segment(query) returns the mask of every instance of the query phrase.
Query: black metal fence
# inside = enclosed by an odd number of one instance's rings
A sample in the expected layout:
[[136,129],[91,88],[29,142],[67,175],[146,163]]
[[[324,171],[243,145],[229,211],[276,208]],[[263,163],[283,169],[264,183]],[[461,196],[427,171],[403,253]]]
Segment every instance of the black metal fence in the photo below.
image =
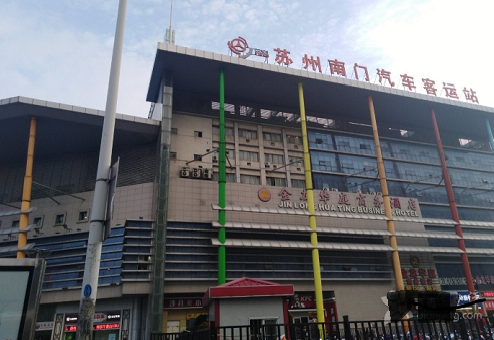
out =
[[494,318],[476,314],[460,315],[451,321],[429,321],[412,319],[404,321],[349,321],[345,316],[343,322],[327,323],[311,323],[277,324],[254,325],[223,327],[216,328],[212,323],[209,329],[192,332],[186,331],[179,333],[169,333],[151,334],[151,340],[321,340],[449,340],[494,340]]

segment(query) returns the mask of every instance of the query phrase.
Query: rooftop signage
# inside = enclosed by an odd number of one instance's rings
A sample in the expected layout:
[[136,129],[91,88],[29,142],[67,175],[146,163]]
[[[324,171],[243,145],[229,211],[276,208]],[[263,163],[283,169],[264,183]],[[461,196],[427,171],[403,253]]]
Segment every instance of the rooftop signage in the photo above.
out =
[[[327,59],[327,63],[318,56],[304,54],[302,61],[302,67],[307,70],[322,73],[322,66],[326,64],[326,70],[329,68],[331,76],[347,77],[345,62],[337,59]],[[249,47],[245,38],[240,37],[231,40],[227,44],[231,52],[241,58],[245,59],[253,55],[264,57],[267,64],[269,61],[269,56],[268,51]],[[478,98],[475,91],[472,88],[468,89],[465,86],[460,94],[453,83],[446,82],[442,82],[442,86],[439,96],[443,93],[446,98],[460,100],[460,96],[464,96],[465,101],[479,104]],[[376,77],[382,86],[388,85],[393,88],[396,86],[396,76],[392,77],[391,72],[381,68],[376,68]],[[290,51],[278,47],[272,50],[276,53],[274,63],[288,67],[293,64],[293,60],[289,57]],[[354,63],[352,70],[352,79],[354,75],[356,80],[370,82],[369,69],[365,66]],[[404,90],[417,92],[417,86],[413,77],[405,73],[400,75],[398,86],[401,84]],[[422,78],[422,87],[427,95],[437,96],[437,89],[435,80],[427,78]]]

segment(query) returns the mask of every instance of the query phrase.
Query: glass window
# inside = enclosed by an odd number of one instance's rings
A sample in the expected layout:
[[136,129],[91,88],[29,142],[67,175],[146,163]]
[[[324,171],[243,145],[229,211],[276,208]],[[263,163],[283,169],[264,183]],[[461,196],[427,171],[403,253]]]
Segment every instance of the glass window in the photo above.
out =
[[170,160],[176,160],[177,158],[177,152],[170,152]]
[[269,141],[277,142],[281,142],[283,139],[281,134],[276,133],[264,132],[263,135],[264,140]]
[[[225,126],[225,136],[233,136],[233,127],[231,127]],[[215,126],[215,124],[212,128],[212,133],[215,135],[219,135],[219,126]]]
[[240,182],[246,184],[251,184],[256,185],[260,184],[260,178],[259,176],[247,175],[240,175]]
[[286,187],[287,182],[285,178],[284,178],[266,177],[267,185],[275,186],[279,186]]
[[20,220],[13,220],[11,224],[11,227],[14,228],[19,228],[20,222]]
[[57,214],[55,217],[55,225],[63,225],[65,222],[65,214]]
[[202,155],[198,154],[194,154],[194,161],[202,161]]
[[239,151],[239,156],[240,160],[245,161],[254,162],[258,162],[259,160],[259,156],[257,152],[247,151],[241,151],[243,150]]
[[[233,173],[226,173],[226,182],[233,183],[237,182],[236,181],[236,175]],[[214,172],[213,175],[213,180],[217,181],[219,180],[219,176],[218,172]]]
[[284,156],[279,154],[272,154],[266,153],[265,156],[265,161],[274,164],[280,164],[284,165],[285,164],[284,160]]
[[302,143],[302,138],[301,136],[297,136],[287,135],[287,142],[291,144],[296,144],[301,145]]
[[194,131],[194,137],[202,137],[202,131]]
[[304,188],[304,190],[306,186],[305,185],[305,180],[293,179],[292,178],[291,183],[293,188]]
[[41,228],[43,225],[43,216],[38,216],[33,219],[33,224],[36,226],[34,227]]
[[171,134],[177,134],[178,133],[178,129],[176,128],[171,128]]
[[78,218],[78,222],[87,222],[89,218],[89,211],[87,210],[83,210],[85,211],[79,211]]
[[257,131],[253,130],[242,129],[238,129],[238,131],[239,137],[243,137],[247,139],[257,139]]

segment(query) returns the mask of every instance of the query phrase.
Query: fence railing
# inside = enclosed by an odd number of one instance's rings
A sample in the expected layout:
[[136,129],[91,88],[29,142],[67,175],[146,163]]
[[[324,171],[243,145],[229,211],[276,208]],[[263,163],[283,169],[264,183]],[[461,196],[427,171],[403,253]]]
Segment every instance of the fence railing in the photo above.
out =
[[319,323],[275,324],[215,327],[212,322],[209,329],[197,331],[186,331],[179,333],[167,333],[151,334],[151,340],[321,340],[449,340],[494,340],[494,318],[468,314],[467,317],[462,317],[449,321],[441,321],[419,320],[414,319],[397,321],[350,321],[345,317],[343,322]]

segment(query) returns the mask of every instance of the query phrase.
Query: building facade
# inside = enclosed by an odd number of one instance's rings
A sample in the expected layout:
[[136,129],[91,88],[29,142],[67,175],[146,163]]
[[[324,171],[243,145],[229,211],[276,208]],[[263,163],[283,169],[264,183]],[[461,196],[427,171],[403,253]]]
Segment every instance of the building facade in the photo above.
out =
[[[396,287],[389,238],[396,235],[403,279],[406,289],[460,292],[468,291],[454,227],[429,110],[435,110],[460,218],[467,255],[479,295],[494,299],[493,233],[494,219],[494,160],[485,123],[491,123],[494,109],[351,80],[159,43],[147,98],[153,104],[150,119],[117,115],[113,157],[121,157],[112,232],[103,247],[95,325],[97,336],[138,339],[153,331],[176,332],[192,327],[196,318],[209,312],[202,298],[209,287],[218,286],[218,221],[219,101],[219,69],[225,70],[226,212],[226,281],[247,277],[295,286],[295,295],[287,300],[290,322],[307,322],[315,318],[315,298],[306,184],[297,85],[303,83],[308,130],[307,134],[315,205],[325,315],[327,322],[348,315],[351,320],[380,320],[388,310],[380,298]],[[103,112],[20,97],[0,101],[0,132],[6,142],[0,148],[1,257],[15,257],[30,118],[36,117],[37,126],[31,206],[36,208],[29,216],[28,254],[46,257],[47,265],[38,320],[40,339],[71,338],[76,323],[96,172]],[[380,143],[396,233],[390,236],[384,209],[367,97],[374,99]],[[269,315],[251,315],[255,322],[275,319]],[[489,313],[494,307],[489,299],[482,308]]]

